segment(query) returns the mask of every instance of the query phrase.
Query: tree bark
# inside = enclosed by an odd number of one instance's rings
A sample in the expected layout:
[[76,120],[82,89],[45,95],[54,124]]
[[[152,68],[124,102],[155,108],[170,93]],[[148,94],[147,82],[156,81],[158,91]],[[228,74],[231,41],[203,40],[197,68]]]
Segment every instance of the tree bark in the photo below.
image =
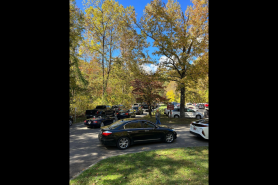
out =
[[181,89],[180,105],[180,117],[183,118],[185,117],[185,85],[183,82]]

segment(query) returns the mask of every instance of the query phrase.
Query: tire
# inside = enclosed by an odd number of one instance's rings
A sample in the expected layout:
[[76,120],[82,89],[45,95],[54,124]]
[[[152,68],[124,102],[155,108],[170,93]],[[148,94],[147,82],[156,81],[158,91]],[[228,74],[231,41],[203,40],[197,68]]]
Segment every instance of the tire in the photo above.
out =
[[69,120],[69,126],[72,126],[72,120]]
[[201,119],[201,117],[202,116],[198,115],[197,114],[196,119]]
[[168,143],[172,143],[174,140],[174,134],[170,132],[166,134],[165,138],[165,142]]
[[105,126],[104,125],[103,121],[100,126],[101,127]]
[[129,147],[130,143],[130,139],[126,137],[122,137],[118,139],[117,144],[118,149],[123,150],[127,149]]
[[179,118],[179,116],[177,115],[175,115],[174,118]]

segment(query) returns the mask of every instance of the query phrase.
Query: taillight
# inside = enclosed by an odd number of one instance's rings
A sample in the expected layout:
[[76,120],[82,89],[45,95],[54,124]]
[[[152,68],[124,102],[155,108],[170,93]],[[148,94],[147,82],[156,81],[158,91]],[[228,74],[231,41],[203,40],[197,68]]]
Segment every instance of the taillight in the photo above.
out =
[[98,111],[95,113],[98,114]]
[[202,133],[205,137],[205,134],[203,130],[202,129]]
[[86,120],[83,122],[86,123]]
[[118,112],[117,114],[119,114]]
[[109,131],[106,131],[102,133],[103,136],[107,136],[113,133]]
[[98,123],[98,121],[93,121],[93,123]]
[[125,113],[125,115],[128,115],[128,113]]

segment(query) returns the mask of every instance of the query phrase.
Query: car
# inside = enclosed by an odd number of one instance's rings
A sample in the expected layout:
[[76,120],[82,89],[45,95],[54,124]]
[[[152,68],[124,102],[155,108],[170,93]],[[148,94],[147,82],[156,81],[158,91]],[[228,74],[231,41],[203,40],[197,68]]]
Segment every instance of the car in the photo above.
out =
[[174,128],[166,125],[157,125],[150,121],[142,119],[132,119],[128,118],[130,119],[119,120],[107,126],[101,127],[98,136],[100,143],[105,146],[117,146],[118,149],[122,150],[126,149],[132,145],[139,143],[156,142],[163,141],[167,143],[171,143],[177,138],[177,134]]
[[192,110],[197,111],[198,109],[194,106],[188,106],[187,108]]
[[148,110],[148,105],[147,104],[143,104],[142,107],[144,110]]
[[136,114],[141,115],[143,114],[143,110],[140,106],[136,106],[131,108],[134,109]]
[[136,116],[136,110],[132,109],[123,109],[116,113],[117,115],[117,119],[132,118],[132,117],[135,118]]
[[109,125],[115,121],[115,117],[112,117],[104,115],[105,116],[100,116],[96,118],[89,118],[84,121],[84,125],[88,127],[86,128],[96,128],[94,127],[101,128],[99,127],[104,126]]
[[[193,118],[200,119],[204,118],[204,115],[201,113],[197,111],[192,110],[192,109],[187,108],[183,109],[185,110],[185,118]],[[178,108],[174,109],[171,116],[169,117],[179,118],[180,116],[180,110],[181,109]]]
[[73,120],[73,116],[69,116],[69,126],[72,126]]
[[125,109],[125,106],[123,105],[115,105],[111,107],[113,108],[112,109],[116,111],[114,112],[117,112],[121,110],[121,109]]
[[114,108],[113,110],[111,106],[107,105],[99,105],[97,106],[95,107],[97,108],[90,110],[86,110],[85,115],[87,119],[90,118],[106,115],[108,115],[113,116],[115,112]]
[[209,110],[209,106],[208,104],[205,108],[205,110]]
[[199,104],[198,107],[200,109],[204,109],[205,108],[204,104]]
[[141,106],[141,103],[136,103],[132,105],[133,107],[136,106]]
[[209,138],[209,131],[208,133],[209,127],[209,120],[208,118],[206,119],[198,120],[191,123],[190,126],[190,133],[198,136],[208,140]]

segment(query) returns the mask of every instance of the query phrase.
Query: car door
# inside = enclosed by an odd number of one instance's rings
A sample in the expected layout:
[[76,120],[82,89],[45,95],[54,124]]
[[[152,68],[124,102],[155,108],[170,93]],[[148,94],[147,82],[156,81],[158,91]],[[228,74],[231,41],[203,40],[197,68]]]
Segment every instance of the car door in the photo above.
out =
[[190,115],[187,108],[183,109],[185,110],[185,118],[189,118]]
[[191,109],[188,109],[187,112],[189,118],[195,118],[196,116],[196,112]]
[[140,121],[135,121],[137,122],[131,122],[124,125],[124,127],[123,127],[125,132],[127,132],[127,134],[135,143],[137,142],[141,142],[145,140],[144,136],[145,134],[145,130],[143,129]]
[[142,128],[143,128],[145,132],[144,137],[146,142],[158,141],[159,140],[163,137],[163,131],[157,128],[156,128],[155,124],[148,121],[142,121]]

